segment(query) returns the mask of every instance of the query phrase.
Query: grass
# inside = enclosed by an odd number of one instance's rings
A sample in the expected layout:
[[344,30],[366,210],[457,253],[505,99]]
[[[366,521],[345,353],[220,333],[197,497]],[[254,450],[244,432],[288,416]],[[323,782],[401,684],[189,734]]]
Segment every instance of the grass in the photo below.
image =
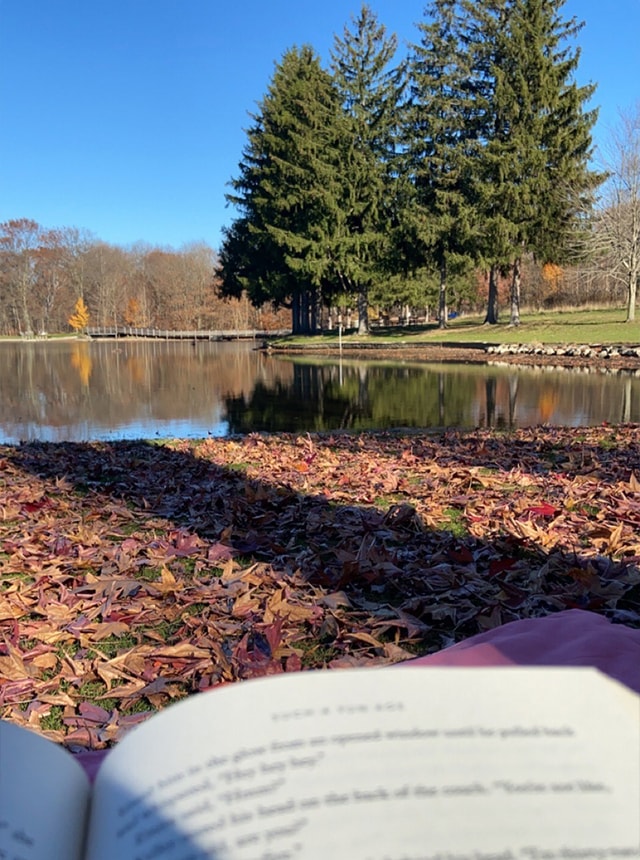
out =
[[112,659],[120,653],[128,650],[134,647],[138,642],[136,636],[130,633],[126,633],[120,636],[110,636],[101,640],[89,649],[104,654],[107,658]]
[[[503,321],[496,325],[483,325],[483,317],[479,315],[462,316],[450,321],[446,330],[440,330],[435,323],[418,326],[373,329],[369,336],[360,336],[354,333],[343,334],[342,340],[345,345],[370,344],[397,346],[401,344],[412,345],[424,343],[435,345],[446,343],[472,344],[525,343],[557,344],[562,343],[607,344],[640,343],[640,323],[625,323],[626,310],[618,308],[608,308],[597,310],[560,310],[522,313],[520,327],[510,327],[508,314],[503,314]],[[310,337],[292,336],[274,341],[273,346],[332,346],[338,344],[338,332]]]
[[445,518],[440,525],[442,529],[451,533],[453,537],[460,538],[464,538],[468,537],[468,531],[462,511],[455,508],[446,508],[443,512]]
[[104,698],[105,694],[108,692],[105,683],[101,681],[87,681],[80,686],[76,693],[76,697],[82,700],[98,705],[106,710],[110,710],[117,706],[117,699],[108,697]]
[[41,729],[47,731],[59,731],[64,728],[63,717],[63,707],[54,704],[48,714],[42,717],[40,724]]

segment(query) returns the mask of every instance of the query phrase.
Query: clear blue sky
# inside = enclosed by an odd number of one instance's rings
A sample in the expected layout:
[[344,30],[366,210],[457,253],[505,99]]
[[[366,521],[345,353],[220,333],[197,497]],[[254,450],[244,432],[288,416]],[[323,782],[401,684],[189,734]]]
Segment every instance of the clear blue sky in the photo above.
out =
[[[229,177],[236,175],[251,111],[267,89],[275,63],[288,47],[310,43],[326,62],[333,37],[361,7],[358,0],[91,0],[0,0],[0,222],[25,216],[47,227],[73,226],[86,229],[108,242],[125,246],[140,240],[156,245],[177,247],[201,239],[218,248],[222,226],[231,222],[234,212],[225,206],[224,195]],[[567,0],[562,17],[576,16],[587,23],[577,40],[582,50],[578,83],[599,83],[594,103],[601,108],[595,134],[596,143],[604,143],[621,110],[631,110],[640,99],[640,0]],[[370,0],[381,22],[404,43],[416,41],[424,0]]]

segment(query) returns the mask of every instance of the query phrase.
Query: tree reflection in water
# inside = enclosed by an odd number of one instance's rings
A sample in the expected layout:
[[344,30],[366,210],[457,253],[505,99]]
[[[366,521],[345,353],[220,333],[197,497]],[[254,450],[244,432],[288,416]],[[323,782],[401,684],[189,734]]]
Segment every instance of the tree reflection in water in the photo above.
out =
[[400,427],[461,427],[492,426],[504,428],[548,423],[571,426],[640,421],[640,379],[629,373],[609,374],[594,372],[490,366],[329,359],[291,358],[263,354],[254,343],[120,341],[0,343],[0,442],[40,439],[53,441],[114,438],[197,437],[258,431],[287,432],[381,429]]

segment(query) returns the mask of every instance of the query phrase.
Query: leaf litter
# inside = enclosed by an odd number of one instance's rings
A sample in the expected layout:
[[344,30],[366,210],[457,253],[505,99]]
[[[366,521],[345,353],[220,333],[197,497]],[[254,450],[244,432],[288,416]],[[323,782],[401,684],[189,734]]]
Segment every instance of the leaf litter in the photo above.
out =
[[273,435],[156,442],[36,443],[0,447],[0,717],[34,729],[73,750],[106,748],[154,711],[178,699],[223,684],[290,671],[393,663],[431,652],[516,619],[537,617],[572,607],[592,611],[617,622],[640,628],[640,428],[628,425],[579,429],[543,427],[504,432],[490,430],[409,433]]

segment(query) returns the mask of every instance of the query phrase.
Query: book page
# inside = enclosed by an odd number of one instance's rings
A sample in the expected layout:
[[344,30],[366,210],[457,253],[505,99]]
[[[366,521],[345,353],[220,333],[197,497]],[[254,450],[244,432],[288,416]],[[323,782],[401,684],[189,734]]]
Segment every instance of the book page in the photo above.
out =
[[96,781],[88,860],[160,860],[340,858],[371,860],[625,860],[640,857],[640,697],[592,669],[540,668],[405,668],[300,673],[231,685],[175,705],[131,733],[107,759]]
[[81,860],[90,791],[89,781],[81,767],[74,761],[69,753],[35,733],[6,722],[0,722],[0,859],[8,860]]

